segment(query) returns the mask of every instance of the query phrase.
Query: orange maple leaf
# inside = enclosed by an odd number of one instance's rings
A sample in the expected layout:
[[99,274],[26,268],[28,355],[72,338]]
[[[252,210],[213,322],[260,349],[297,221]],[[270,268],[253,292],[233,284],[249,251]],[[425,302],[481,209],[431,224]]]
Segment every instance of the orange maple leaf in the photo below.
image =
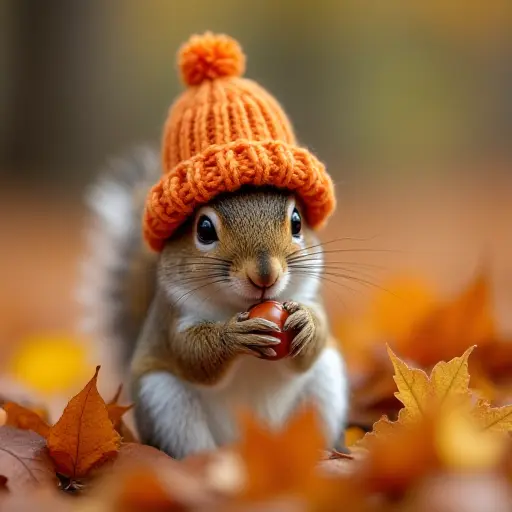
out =
[[318,464],[321,459],[322,451],[325,447],[325,440],[321,424],[315,409],[306,407],[296,413],[281,430],[271,430],[258,423],[248,414],[240,415],[242,439],[235,451],[241,456],[245,474],[243,486],[239,498],[242,502],[250,502],[285,496],[293,496],[308,504],[308,510],[328,510],[335,502],[341,507],[349,498],[355,507],[357,501],[360,497],[354,488],[350,494],[347,481],[337,478],[328,478],[318,470]]
[[27,408],[12,402],[8,402],[1,407],[7,412],[6,425],[11,426],[25,430],[31,430],[45,438],[46,438],[51,427],[37,413]]
[[[125,405],[119,405],[118,402],[120,397],[123,390],[123,386],[124,385],[120,384],[114,396],[107,405],[108,416],[114,427],[119,433],[119,434],[123,435],[123,431],[128,431],[128,426],[127,428],[123,421],[123,416],[134,407],[135,404]],[[130,437],[134,438],[133,433]],[[132,438],[128,441],[132,442]]]
[[414,325],[411,332],[405,339],[397,340],[397,346],[401,347],[403,355],[424,367],[430,367],[438,361],[451,359],[473,345],[483,346],[495,340],[496,327],[491,296],[491,287],[487,273],[481,271],[461,294],[451,301],[434,309]]
[[50,428],[47,440],[50,455],[54,461],[58,472],[70,478],[80,478],[86,476],[92,468],[113,457],[118,451],[121,439],[119,435],[115,430],[109,417],[106,405],[97,389],[97,378],[100,367],[98,365],[94,376],[81,392],[71,399],[58,422]]

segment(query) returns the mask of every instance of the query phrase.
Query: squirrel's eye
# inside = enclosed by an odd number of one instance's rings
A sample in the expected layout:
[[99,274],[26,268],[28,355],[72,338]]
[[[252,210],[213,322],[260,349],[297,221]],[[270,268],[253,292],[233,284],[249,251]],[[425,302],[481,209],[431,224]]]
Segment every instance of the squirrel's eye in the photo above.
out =
[[291,231],[293,236],[297,236],[301,234],[302,223],[300,214],[296,208],[294,208],[294,209],[291,216]]
[[200,242],[204,244],[211,244],[219,240],[213,223],[210,218],[203,214],[198,220],[197,227],[197,237]]

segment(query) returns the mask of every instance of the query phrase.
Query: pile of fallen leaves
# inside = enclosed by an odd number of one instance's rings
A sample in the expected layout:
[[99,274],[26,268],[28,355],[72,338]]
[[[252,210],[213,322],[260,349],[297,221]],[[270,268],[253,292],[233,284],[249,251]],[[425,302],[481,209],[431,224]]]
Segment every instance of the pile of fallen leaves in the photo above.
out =
[[179,462],[151,447],[139,443],[122,418],[131,407],[119,404],[120,391],[107,404],[97,390],[98,369],[84,389],[69,402],[60,419],[50,426],[43,411],[5,402],[0,410],[0,496],[0,510],[7,512],[25,510],[130,512],[197,511],[396,511],[512,511],[512,405],[505,405],[511,356],[507,343],[497,338],[487,279],[480,275],[459,297],[446,304],[433,304],[413,324],[406,338],[389,340],[391,348],[381,341],[361,346],[370,365],[359,367],[359,380],[354,382],[353,417],[361,420],[347,429],[346,438],[351,454],[325,451],[324,440],[314,410],[303,408],[280,431],[269,431],[248,415],[240,415],[240,442],[211,453],[199,454]]

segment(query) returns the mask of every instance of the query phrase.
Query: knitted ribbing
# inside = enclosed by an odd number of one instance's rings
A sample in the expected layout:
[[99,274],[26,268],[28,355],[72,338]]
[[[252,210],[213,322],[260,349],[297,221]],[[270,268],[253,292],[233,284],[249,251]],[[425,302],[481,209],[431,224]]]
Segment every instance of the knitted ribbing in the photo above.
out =
[[207,34],[193,37],[180,51],[179,60],[182,78],[189,87],[171,107],[164,129],[162,145],[163,176],[158,184],[153,187],[147,199],[144,217],[144,236],[151,248],[160,252],[165,241],[200,205],[205,204],[222,192],[236,191],[244,185],[271,186],[294,191],[304,205],[306,220],[312,228],[321,225],[334,210],[335,204],[333,185],[323,165],[307,150],[297,147],[292,127],[284,111],[275,99],[255,82],[239,77],[245,66],[245,58],[238,43],[227,36]]

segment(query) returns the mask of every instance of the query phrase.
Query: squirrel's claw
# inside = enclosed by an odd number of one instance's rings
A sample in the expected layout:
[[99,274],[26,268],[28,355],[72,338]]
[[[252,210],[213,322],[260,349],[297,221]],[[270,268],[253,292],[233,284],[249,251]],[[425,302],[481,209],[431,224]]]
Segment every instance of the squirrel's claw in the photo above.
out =
[[301,310],[301,306],[299,303],[292,301],[288,301],[283,303],[283,308],[291,315],[298,311],[300,308]]
[[313,317],[308,308],[294,302],[284,304],[287,311],[293,311],[287,319],[284,325],[284,330],[295,330],[297,333],[291,343],[290,356],[294,357],[300,354],[314,339],[316,329]]
[[278,325],[271,321],[261,318],[244,319],[240,320],[240,315],[238,315],[237,320],[232,326],[231,329],[235,332],[239,333],[262,332],[280,332],[280,329]]

